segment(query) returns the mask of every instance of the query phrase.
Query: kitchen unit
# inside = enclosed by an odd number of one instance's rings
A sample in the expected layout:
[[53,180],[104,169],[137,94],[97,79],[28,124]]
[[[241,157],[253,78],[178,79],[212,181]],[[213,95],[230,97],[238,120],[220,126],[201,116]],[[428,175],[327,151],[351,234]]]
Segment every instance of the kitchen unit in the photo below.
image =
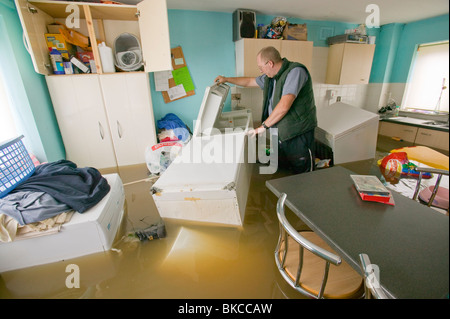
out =
[[230,87],[224,84],[206,87],[205,93],[192,137],[189,143],[183,147],[182,152],[171,164],[155,183],[151,189],[152,196],[161,217],[236,226],[243,225],[252,169],[252,165],[255,161],[250,160],[248,155],[252,145],[249,145],[246,131],[252,127],[252,116],[250,110],[241,110],[222,113],[222,109]]
[[303,63],[310,71],[312,64],[313,42],[309,41],[282,40],[278,39],[259,39],[247,38],[235,42],[236,64],[236,76],[241,76],[256,77],[262,74],[261,73],[256,64],[256,56],[261,49],[267,46],[274,46],[280,53],[281,57],[286,57],[288,60]]
[[[15,0],[24,32],[24,38],[36,72],[45,75],[66,151],[66,158],[81,166],[91,166],[101,169],[114,169],[120,166],[145,163],[145,147],[156,143],[156,135],[150,91],[148,72],[171,70],[170,44],[166,0],[145,0],[136,5],[122,5],[61,1],[28,0]],[[97,74],[54,75],[50,65],[47,45],[44,35],[47,31],[47,25],[57,22],[65,23],[72,18],[75,13],[80,16],[80,29],[73,29],[89,37],[96,66]],[[105,41],[107,46],[114,48],[114,41],[121,33],[132,33],[140,40],[145,71],[107,73],[103,72],[97,45],[98,41]]]
[[[90,166],[103,169],[113,168],[117,166],[137,165],[145,162],[145,151],[146,147],[157,143],[148,76],[143,72],[120,73],[55,76],[47,76],[46,79],[55,112],[65,146],[67,159],[77,163],[79,167]],[[80,92],[80,94],[68,94],[68,92]]]
[[405,117],[394,117],[380,121],[379,126],[379,135],[385,136],[412,143],[415,145],[421,145],[436,149],[439,151],[449,151],[449,131],[448,126],[442,125],[436,125],[434,121]]
[[330,84],[344,85],[347,84],[368,84],[372,65],[375,48],[374,44],[342,43],[337,44],[333,44],[329,46],[326,78],[325,83]]

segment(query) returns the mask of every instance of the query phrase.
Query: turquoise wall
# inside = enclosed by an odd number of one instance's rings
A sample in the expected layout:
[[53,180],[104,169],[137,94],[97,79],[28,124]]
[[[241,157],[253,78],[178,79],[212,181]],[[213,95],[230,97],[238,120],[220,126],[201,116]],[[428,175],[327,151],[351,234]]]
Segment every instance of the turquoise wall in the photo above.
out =
[[18,120],[16,124],[17,129],[25,136],[24,142],[28,150],[36,155],[40,161],[54,161],[65,157],[64,148],[44,76],[40,75],[35,72],[29,55],[24,46],[22,36],[22,28],[13,0],[0,0],[0,69],[5,78],[7,89],[11,96],[14,110],[14,117]]
[[[187,125],[193,130],[193,122],[197,117],[206,87],[212,85],[216,76],[221,74],[230,75],[235,74],[234,42],[232,40],[231,14],[215,12],[168,10],[170,39],[171,47],[181,46],[191,76],[195,87],[195,95],[165,104],[161,93],[154,90],[153,73],[150,74],[151,82],[151,90],[155,119],[158,120],[168,113],[174,113]],[[230,109],[231,99],[229,94],[227,101],[228,109]]]
[[395,60],[393,64],[392,74],[389,82],[394,83],[403,83],[407,82],[412,60],[416,51],[418,44],[423,43],[442,41],[449,40],[449,14],[405,24],[400,36],[399,37],[398,48]]

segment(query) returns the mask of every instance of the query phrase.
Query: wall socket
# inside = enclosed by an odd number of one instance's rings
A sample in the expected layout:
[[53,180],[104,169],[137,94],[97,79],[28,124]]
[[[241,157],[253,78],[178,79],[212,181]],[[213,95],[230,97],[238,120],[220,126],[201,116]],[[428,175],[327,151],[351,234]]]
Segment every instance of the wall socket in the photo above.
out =
[[336,90],[330,90],[332,89],[326,91],[326,99],[329,100],[333,99],[336,96],[337,92]]

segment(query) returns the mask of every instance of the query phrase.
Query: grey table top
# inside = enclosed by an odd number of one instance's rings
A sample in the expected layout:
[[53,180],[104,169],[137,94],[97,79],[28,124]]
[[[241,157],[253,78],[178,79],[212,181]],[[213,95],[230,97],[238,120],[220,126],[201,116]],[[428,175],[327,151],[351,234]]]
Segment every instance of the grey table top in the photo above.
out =
[[394,192],[395,206],[372,202],[362,201],[354,188],[350,175],[353,171],[336,166],[331,168],[267,181],[266,186],[278,197],[282,192],[287,194],[286,205],[315,232],[319,235],[345,260],[355,269],[360,272],[358,254],[367,253],[371,261],[380,268],[380,281],[383,288],[393,298],[448,298],[449,286],[449,217],[439,213],[421,204]]

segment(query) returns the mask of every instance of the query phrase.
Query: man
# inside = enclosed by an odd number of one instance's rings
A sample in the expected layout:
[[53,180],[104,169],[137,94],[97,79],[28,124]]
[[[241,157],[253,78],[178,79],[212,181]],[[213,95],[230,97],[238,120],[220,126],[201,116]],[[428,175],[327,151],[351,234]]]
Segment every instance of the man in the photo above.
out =
[[260,87],[263,91],[263,104],[262,125],[248,133],[252,136],[263,133],[267,128],[278,128],[279,163],[292,169],[295,174],[313,170],[314,164],[314,130],[317,125],[316,108],[315,104],[311,77],[308,70],[303,64],[289,61],[285,58],[281,58],[280,53],[273,47],[265,47],[257,54],[256,61],[262,75],[258,77],[229,77],[219,76],[214,80],[218,83],[229,83],[245,87]]

